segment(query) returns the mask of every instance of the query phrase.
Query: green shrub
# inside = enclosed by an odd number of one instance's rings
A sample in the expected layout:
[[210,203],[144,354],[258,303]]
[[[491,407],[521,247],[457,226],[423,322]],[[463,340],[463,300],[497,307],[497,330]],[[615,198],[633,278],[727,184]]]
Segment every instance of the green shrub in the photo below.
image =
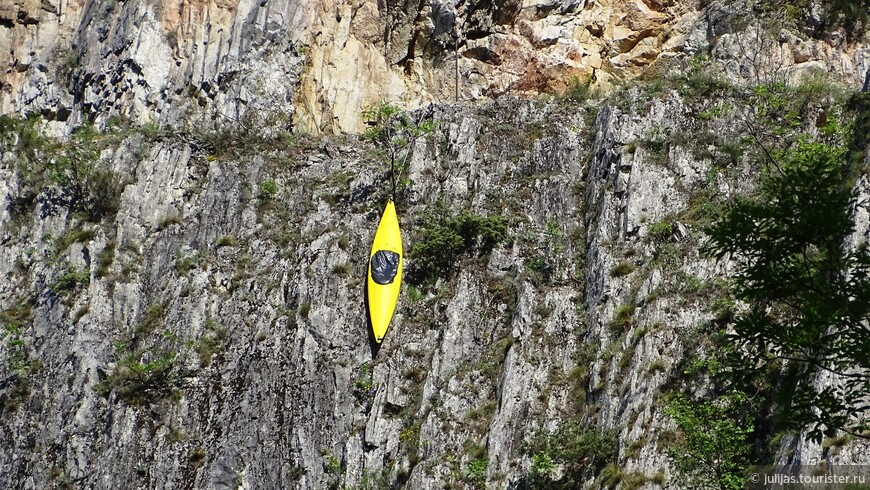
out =
[[668,366],[667,362],[663,358],[658,358],[653,360],[646,371],[651,374],[658,372],[665,372]]
[[32,318],[32,300],[20,300],[20,301],[4,310],[0,314],[0,322],[10,324],[19,327],[29,323]]
[[176,362],[177,352],[156,352],[152,350],[132,352],[121,360],[111,374],[100,382],[97,389],[104,397],[114,392],[118,398],[132,405],[140,406],[166,397],[172,394],[175,389],[180,387],[181,378],[176,371]]
[[75,127],[69,140],[49,163],[49,170],[55,182],[69,193],[73,207],[85,212],[90,220],[96,222],[105,217],[113,216],[119,208],[121,192],[126,184],[119,174],[110,170],[98,168],[100,161],[100,135],[92,124]]
[[747,437],[753,432],[751,401],[743,392],[736,391],[728,396],[721,396],[711,401],[694,400],[684,395],[676,395],[667,402],[665,413],[675,421],[683,437],[669,448],[668,453],[678,473],[695,485],[710,484],[717,488],[728,490],[745,488],[745,469],[748,465],[752,447]]
[[196,466],[202,465],[205,460],[207,456],[207,452],[205,448],[201,447],[198,447],[190,451],[188,455],[188,460]]
[[345,235],[343,235],[338,238],[336,243],[337,243],[338,248],[344,251],[347,251],[349,247],[349,238]]
[[[586,481],[600,472],[606,466],[616,460],[617,446],[616,431],[610,430],[601,432],[594,428],[573,421],[564,422],[552,433],[539,433],[523,449],[524,454],[533,454],[533,463],[531,471],[524,479],[528,487],[538,489],[566,489],[581,488]],[[556,464],[562,466],[562,476],[557,481],[552,470]]]
[[55,184],[62,188],[69,198],[72,209],[83,213],[87,219],[96,222],[104,218],[113,216],[119,208],[121,192],[127,183],[120,174],[108,169],[99,168],[101,150],[110,144],[91,124],[85,124],[74,129],[69,139],[63,142],[44,136],[38,118],[18,119],[3,115],[0,121],[0,139],[14,146],[13,154],[17,156],[17,170],[24,184],[24,195],[33,198],[48,185]]
[[328,474],[333,475],[337,475],[341,473],[343,466],[341,460],[337,458],[333,455],[326,453],[324,461],[324,471]]
[[221,351],[224,347],[228,337],[226,329],[218,326],[214,319],[210,317],[206,321],[206,333],[195,342],[195,350],[199,358],[201,368],[209,367],[213,355]]
[[96,236],[96,230],[88,230],[74,229],[65,233],[55,241],[55,256],[58,256],[74,243],[84,243],[92,239]]
[[652,239],[661,241],[669,239],[673,234],[674,226],[671,220],[667,219],[663,219],[652,224],[648,227],[648,236]]
[[90,281],[90,277],[89,272],[72,267],[67,269],[68,270],[49,287],[55,293],[59,295],[73,292],[84,286],[88,285]]
[[5,323],[4,328],[5,332],[0,332],[0,339],[5,340],[4,346],[6,353],[6,363],[9,371],[22,373],[28,369],[29,365],[25,342],[22,337],[22,328],[13,323]]
[[[850,41],[858,39],[865,34],[867,29],[870,25],[870,0],[827,0],[818,4],[818,8],[813,10],[820,13],[818,21],[813,22],[812,36],[822,39],[825,35],[839,28],[844,29]],[[800,0],[762,0],[758,7],[763,13],[778,16],[784,12],[787,18],[795,21],[801,26],[808,24],[809,10],[806,3]]]
[[157,302],[148,306],[141,317],[139,322],[135,328],[135,333],[147,335],[153,332],[163,325],[166,304],[162,302]]
[[581,80],[578,76],[573,76],[570,80],[567,88],[563,96],[564,99],[578,103],[583,102],[595,96],[595,92],[591,87],[592,79],[588,76],[585,80]]
[[451,217],[449,209],[440,199],[423,218],[409,254],[412,261],[412,266],[408,280],[415,285],[431,285],[440,277],[449,278],[452,274],[453,265],[459,256],[466,254],[485,256],[489,254],[495,246],[507,239],[507,220],[500,216],[485,217],[463,209],[458,216]]
[[465,478],[472,487],[477,488],[485,488],[486,480],[486,474],[488,466],[488,461],[485,459],[475,459],[469,463],[465,474]]
[[382,101],[380,104],[370,106],[363,110],[362,116],[364,121],[370,126],[364,134],[364,138],[380,142],[384,144],[390,144],[390,139],[394,137],[391,121],[394,117],[403,113],[401,108],[386,101]]
[[104,169],[94,169],[90,175],[89,181],[85,185],[87,196],[83,201],[83,205],[91,221],[97,222],[106,217],[112,217],[116,214],[120,207],[122,191],[128,182],[119,174],[113,171]]
[[368,471],[364,473],[360,485],[360,490],[384,490],[392,488],[391,483],[391,478],[390,476],[392,467],[388,466],[384,466],[380,471]]
[[205,322],[205,333],[199,338],[184,340],[171,330],[163,326],[168,302],[153,302],[143,313],[138,324],[128,333],[115,342],[115,350],[119,359],[109,374],[99,370],[100,380],[96,390],[103,396],[114,394],[117,399],[130,405],[141,406],[153,404],[168,399],[179,400],[186,379],[197,371],[186,366],[185,360],[192,354],[198,355],[200,369],[210,366],[213,355],[221,351],[227,343],[227,330],[219,326],[213,318],[208,317]]
[[418,302],[423,298],[423,294],[420,290],[413,286],[409,286],[407,291],[409,299],[413,302]]
[[384,163],[392,185],[392,193],[397,196],[403,194],[409,187],[411,182],[408,176],[409,161],[412,154],[415,141],[433,131],[437,125],[436,121],[429,119],[425,112],[410,113],[384,100],[379,104],[366,108],[362,115],[363,119],[370,127],[365,131],[363,138],[372,141],[378,148],[377,153],[379,157],[384,157]]
[[311,305],[310,301],[305,300],[301,303],[298,308],[298,313],[300,317],[305,318],[307,319],[309,314]]
[[201,258],[198,254],[194,254],[189,256],[183,256],[179,254],[176,259],[175,266],[176,271],[181,275],[187,275],[188,272],[198,267],[201,260]]
[[556,468],[551,456],[545,451],[536,452],[532,457],[532,465],[530,469],[532,475],[536,477],[540,477],[544,479],[549,480],[553,474]]
[[262,180],[258,185],[260,192],[260,197],[265,200],[270,200],[274,198],[278,191],[277,183],[273,180]]

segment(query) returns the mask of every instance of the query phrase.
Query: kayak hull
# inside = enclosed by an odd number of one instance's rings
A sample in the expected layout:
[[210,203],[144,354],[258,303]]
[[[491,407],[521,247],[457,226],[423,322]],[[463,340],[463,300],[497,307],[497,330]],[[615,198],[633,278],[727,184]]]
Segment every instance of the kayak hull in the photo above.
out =
[[[391,199],[387,204],[378,226],[373,242],[369,260],[367,278],[367,294],[369,313],[375,342],[380,344],[385,336],[395,310],[401,286],[402,268],[404,260],[400,230],[394,203]],[[387,284],[380,284],[373,276],[373,258],[377,252],[384,252],[398,254],[398,266],[392,281]]]

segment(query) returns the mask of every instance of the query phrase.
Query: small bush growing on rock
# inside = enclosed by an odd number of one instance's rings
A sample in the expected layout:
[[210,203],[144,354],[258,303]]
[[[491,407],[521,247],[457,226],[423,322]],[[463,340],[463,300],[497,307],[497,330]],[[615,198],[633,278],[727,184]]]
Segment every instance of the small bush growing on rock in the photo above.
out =
[[409,286],[407,291],[409,299],[413,302],[418,302],[423,298],[423,294],[420,290],[413,286]]
[[74,229],[65,233],[56,240],[55,245],[55,256],[59,255],[67,249],[71,245],[76,242],[85,243],[96,236],[96,232],[93,230],[88,230]]
[[62,142],[43,135],[38,118],[19,119],[3,116],[0,120],[0,138],[14,147],[13,153],[17,155],[16,169],[24,185],[23,191],[30,201],[45,188],[53,184],[62,188],[72,209],[83,213],[88,220],[97,222],[116,213],[120,205],[120,195],[127,182],[119,173],[100,167],[100,151],[110,144],[90,123],[74,129],[69,140]]
[[51,290],[58,295],[63,294],[70,293],[76,290],[80,287],[88,285],[90,281],[90,277],[87,271],[81,270],[70,266],[67,271],[50,286]]
[[379,471],[368,471],[364,473],[360,485],[361,490],[380,490],[388,488],[392,488],[390,475],[392,470],[391,466],[385,466]]
[[544,481],[549,482],[556,468],[556,467],[549,453],[545,451],[536,452],[532,457],[532,465],[530,469],[531,476],[536,479],[540,479]]
[[298,311],[299,316],[305,319],[307,319],[309,314],[311,305],[310,301],[306,300],[300,304],[297,311]]
[[209,316],[205,322],[205,332],[201,337],[185,340],[168,328],[162,328],[168,302],[158,301],[147,308],[136,326],[128,334],[115,341],[115,349],[119,359],[110,373],[99,371],[100,381],[96,390],[103,396],[115,395],[116,399],[133,406],[151,405],[166,399],[179,400],[186,381],[195,371],[185,367],[191,355],[198,356],[200,369],[208,367],[214,354],[218,353],[227,345],[228,332]]
[[120,195],[126,183],[117,172],[99,168],[101,144],[99,142],[100,135],[92,125],[84,125],[74,129],[70,139],[51,160],[48,169],[55,182],[69,193],[72,206],[85,213],[91,221],[98,222],[104,217],[114,216],[120,205]]
[[198,267],[201,260],[201,258],[199,255],[195,254],[188,256],[184,256],[179,253],[176,258],[175,267],[176,271],[181,275],[186,275],[190,271]]
[[145,311],[135,329],[135,332],[140,335],[146,335],[154,331],[158,328],[163,325],[166,304],[163,302],[158,302],[150,305]]
[[[562,423],[553,433],[539,433],[523,449],[524,453],[533,455],[532,471],[522,480],[526,488],[539,489],[570,489],[582,487],[583,483],[600,472],[604,467],[616,460],[616,431],[610,430],[601,432],[594,428],[588,427],[577,422],[570,421]],[[561,478],[554,480],[556,465],[561,466]]]
[[423,217],[422,224],[415,238],[414,244],[409,253],[412,263],[409,281],[417,285],[426,284],[431,285],[440,277],[449,277],[454,264],[458,257],[464,254],[483,256],[488,255],[496,245],[507,239],[507,220],[500,216],[483,217],[467,210],[462,210],[457,217],[451,217],[448,209],[444,202],[439,200],[430,211]]
[[111,374],[100,382],[97,388],[98,392],[105,396],[114,391],[118,398],[132,405],[140,406],[152,401],[161,399],[171,395],[174,390],[180,387],[181,378],[175,369],[177,353],[173,352],[154,352],[150,350],[133,352],[122,359]]
[[370,126],[364,134],[363,138],[371,141],[377,145],[381,151],[386,153],[385,163],[388,167],[394,193],[400,194],[409,187],[410,181],[407,175],[409,162],[415,142],[420,138],[434,131],[437,126],[437,121],[431,119],[425,110],[414,113],[410,113],[391,103],[384,101],[379,104],[368,107],[362,113],[363,120]]
[[324,471],[328,474],[333,475],[337,475],[341,473],[343,466],[341,460],[331,454],[327,453],[326,452],[324,462]]
[[588,78],[581,80],[578,76],[573,76],[569,82],[565,92],[563,98],[569,101],[579,103],[583,102],[597,95],[595,90],[591,89],[592,79]]
[[672,236],[674,227],[672,221],[664,219],[651,224],[648,228],[648,235],[651,239],[658,240],[667,240]]
[[109,274],[110,269],[115,259],[115,252],[116,242],[113,240],[109,240],[103,250],[97,254],[97,269],[94,275],[98,278],[102,278]]
[[196,466],[200,466],[206,460],[207,453],[206,449],[202,447],[197,447],[190,452],[188,456],[188,460]]
[[209,317],[206,321],[206,333],[194,343],[194,348],[199,358],[199,364],[201,368],[207,368],[211,363],[212,357],[223,349],[226,343],[228,334],[226,329],[219,326],[213,318]]
[[24,372],[29,366],[27,359],[27,354],[24,341],[21,336],[22,332],[21,327],[13,323],[5,323],[5,332],[0,333],[1,337],[4,341],[4,348],[6,352],[6,362],[8,370],[12,372]]
[[278,186],[274,180],[269,179],[261,181],[258,185],[260,193],[260,197],[265,200],[270,200],[275,197],[278,191]]
[[485,459],[475,459],[469,463],[465,475],[465,477],[469,484],[474,488],[485,488],[486,480],[486,474],[488,466],[488,461]]

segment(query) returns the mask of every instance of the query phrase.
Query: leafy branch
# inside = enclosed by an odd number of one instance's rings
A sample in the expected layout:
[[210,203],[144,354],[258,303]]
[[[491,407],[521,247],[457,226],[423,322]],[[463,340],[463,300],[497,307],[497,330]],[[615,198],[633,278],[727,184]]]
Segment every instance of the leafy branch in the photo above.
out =
[[[418,111],[414,114],[408,112],[393,104],[383,101],[378,105],[369,107],[362,112],[363,120],[370,126],[365,132],[363,137],[372,141],[386,151],[386,159],[390,169],[390,175],[393,196],[397,193],[398,178],[407,173],[409,160],[413,153],[412,149],[418,139],[434,131],[437,126],[437,121],[430,119],[426,111]],[[407,182],[402,181],[403,187],[407,187]]]

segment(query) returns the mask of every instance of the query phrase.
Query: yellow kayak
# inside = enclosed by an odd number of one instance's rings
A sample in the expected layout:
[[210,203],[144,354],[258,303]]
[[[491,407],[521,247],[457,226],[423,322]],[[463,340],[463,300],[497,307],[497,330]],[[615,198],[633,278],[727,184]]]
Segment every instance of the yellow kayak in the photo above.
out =
[[401,285],[403,255],[400,229],[393,200],[389,200],[382,216],[373,241],[368,269],[367,290],[369,312],[375,340],[378,344],[382,342],[394,313]]

